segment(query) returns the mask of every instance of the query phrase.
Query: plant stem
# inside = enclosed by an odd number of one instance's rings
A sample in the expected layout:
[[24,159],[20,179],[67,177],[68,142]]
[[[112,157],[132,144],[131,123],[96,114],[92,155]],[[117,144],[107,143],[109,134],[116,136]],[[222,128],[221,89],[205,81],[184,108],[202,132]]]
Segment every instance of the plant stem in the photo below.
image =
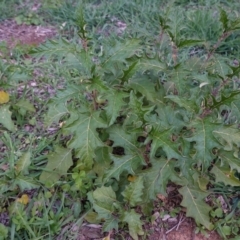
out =
[[232,32],[224,32],[218,40],[217,42],[213,47],[212,51],[209,52],[206,60],[207,61],[210,59],[215,52],[216,50],[220,45],[231,33]]

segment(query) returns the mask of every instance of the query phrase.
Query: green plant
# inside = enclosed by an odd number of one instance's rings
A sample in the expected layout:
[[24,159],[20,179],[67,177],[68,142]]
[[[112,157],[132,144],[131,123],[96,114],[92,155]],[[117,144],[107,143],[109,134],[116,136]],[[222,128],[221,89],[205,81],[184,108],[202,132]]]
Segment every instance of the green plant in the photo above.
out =
[[[0,22],[6,19],[13,17],[16,12],[19,12],[19,7],[18,9],[19,1],[17,0],[2,0],[0,3]],[[15,9],[15,11],[11,11],[8,9]]]
[[[226,12],[221,9],[219,21],[222,26],[217,43],[203,44],[205,39],[195,39],[195,35],[187,37],[181,34],[183,30],[169,10],[159,16],[161,48],[157,48],[159,42],[154,45],[141,44],[143,39],[116,40],[112,38],[102,41],[100,47],[92,43],[87,34],[84,21],[78,21],[78,33],[81,39],[81,46],[63,39],[58,41],[50,41],[33,51],[34,57],[43,57],[52,61],[60,61],[66,73],[67,82],[66,88],[58,93],[56,97],[50,101],[46,121],[47,127],[55,122],[61,125],[59,136],[64,135],[63,142],[51,153],[46,166],[40,177],[40,181],[50,186],[55,186],[62,176],[65,180],[69,174],[73,176],[68,189],[77,190],[82,199],[90,201],[97,215],[95,221],[104,220],[103,231],[109,231],[127,223],[130,234],[134,239],[143,234],[142,230],[141,213],[136,210],[139,206],[144,214],[150,211],[152,203],[158,193],[166,194],[166,186],[171,181],[179,186],[178,192],[183,196],[181,205],[186,208],[186,215],[194,218],[196,222],[211,231],[217,223],[211,221],[209,213],[213,209],[204,201],[211,193],[212,184],[220,182],[232,186],[240,186],[238,175],[240,167],[238,159],[238,148],[240,143],[239,122],[239,86],[237,78],[240,68],[232,63],[232,59],[216,53],[221,43],[233,32],[240,29],[240,18],[230,20]],[[190,56],[186,54],[191,46],[204,48],[203,54]],[[78,19],[83,19],[81,11]]]
[[224,237],[224,239],[229,239],[229,237],[238,236],[239,228],[239,202],[239,190],[240,190],[239,186],[226,186],[226,185],[222,183],[217,183],[211,190],[216,194],[212,195],[212,199],[213,197],[212,203],[213,201],[215,207],[213,209],[210,213],[213,222],[216,222],[215,225],[216,230],[218,231],[220,235]]
[[22,25],[20,24],[33,25],[40,25],[42,21],[41,17],[37,14],[33,12],[29,12],[31,13],[25,13],[21,14],[16,17],[15,18],[15,22],[16,20],[17,24]]
[[[119,229],[114,237],[124,239],[122,229],[128,229],[134,240],[140,235],[145,238],[141,230],[158,216],[151,211],[161,207],[160,218],[188,215],[196,219],[197,231],[204,233],[213,228],[225,239],[239,236],[239,209],[238,205],[239,185],[239,107],[239,25],[237,4],[221,1],[187,1],[187,6],[180,2],[177,8],[175,0],[170,7],[158,0],[146,1],[139,0],[103,1],[96,0],[88,1],[50,1],[46,0],[37,14],[46,22],[63,26],[61,33],[69,39],[52,40],[36,49],[31,46],[18,46],[11,51],[6,43],[1,44],[0,79],[0,182],[2,187],[0,193],[1,235],[6,239],[76,239],[83,221],[103,225],[103,230],[112,233],[111,229]],[[163,201],[153,207],[153,200],[157,197],[162,199],[173,186],[181,204],[171,208]],[[32,3],[19,0],[18,16],[20,10]],[[45,121],[46,129],[41,126],[48,107]],[[166,221],[160,227],[168,228]],[[33,59],[29,55],[29,51],[33,51]],[[1,5],[14,3],[4,1]],[[124,31],[118,25],[124,24]],[[52,97],[56,89],[57,95]],[[218,7],[223,6],[224,12]]]
[[[26,67],[25,62],[11,63],[5,59],[0,61],[0,71],[1,85],[0,96],[0,146],[1,150],[0,157],[0,178],[1,188],[0,192],[1,200],[1,206],[0,211],[2,224],[0,226],[2,239],[19,239],[40,239],[46,235],[53,236],[60,232],[63,222],[67,222],[67,219],[63,218],[64,213],[68,214],[65,209],[61,206],[61,211],[55,215],[55,210],[59,205],[59,201],[65,202],[63,197],[57,200],[55,195],[50,202],[47,202],[41,194],[41,185],[37,179],[42,166],[46,163],[47,157],[43,152],[47,152],[52,148],[51,143],[54,138],[54,134],[49,134],[41,130],[41,112],[44,108],[43,103],[36,94],[27,81],[31,76],[31,67]],[[41,200],[41,208],[40,207],[33,213],[32,213]],[[21,196],[27,196],[30,200],[21,200]],[[2,214],[5,216],[6,220],[2,221]],[[37,193],[38,199],[34,196],[33,193]],[[41,214],[37,216],[36,212]],[[40,81],[37,82],[40,86]],[[36,115],[36,108],[38,112]],[[43,214],[44,220],[42,218]]]

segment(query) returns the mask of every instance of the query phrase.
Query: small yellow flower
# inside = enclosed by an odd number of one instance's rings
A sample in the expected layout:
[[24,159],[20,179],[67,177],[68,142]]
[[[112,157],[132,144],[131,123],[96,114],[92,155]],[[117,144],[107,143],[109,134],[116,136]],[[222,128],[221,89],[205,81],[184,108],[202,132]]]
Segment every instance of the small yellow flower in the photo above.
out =
[[127,179],[128,179],[129,182],[134,182],[137,178],[137,176],[129,175]]
[[9,102],[9,94],[7,92],[1,91],[0,92],[0,104],[3,104]]
[[27,194],[23,194],[20,199],[19,197],[17,200],[17,202],[19,202],[25,205],[29,203],[29,199],[30,200],[28,195]]

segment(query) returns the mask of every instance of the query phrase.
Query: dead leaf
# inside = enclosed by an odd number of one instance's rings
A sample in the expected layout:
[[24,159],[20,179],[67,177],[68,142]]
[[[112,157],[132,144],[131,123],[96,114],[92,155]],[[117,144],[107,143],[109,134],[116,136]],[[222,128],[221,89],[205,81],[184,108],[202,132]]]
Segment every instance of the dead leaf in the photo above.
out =
[[0,166],[0,169],[4,170],[2,171],[7,171],[9,169],[9,165],[8,164],[4,164]]
[[162,201],[164,202],[166,199],[166,197],[165,196],[161,194],[157,194],[157,198]]

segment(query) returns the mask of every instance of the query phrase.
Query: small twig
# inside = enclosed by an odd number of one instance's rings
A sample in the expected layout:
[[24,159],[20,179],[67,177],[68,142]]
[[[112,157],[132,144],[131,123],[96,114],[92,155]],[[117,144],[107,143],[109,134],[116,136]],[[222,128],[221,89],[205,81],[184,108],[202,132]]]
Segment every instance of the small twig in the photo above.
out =
[[166,231],[166,235],[167,234],[174,230],[177,226],[176,224],[175,226],[170,229],[171,230]]
[[183,218],[181,218],[178,223],[178,224],[171,228],[170,230],[166,231],[166,234],[170,233],[172,231],[176,228],[178,228],[175,230],[178,230],[179,227],[182,222],[185,221],[186,218],[185,217],[182,221],[181,219]]
[[159,236],[158,240],[167,240],[166,235],[165,231],[164,233],[164,228],[161,229],[161,234]]
[[180,222],[178,222],[176,230],[178,230],[180,225],[186,218],[185,217],[182,221],[183,216],[182,213],[179,221]]

